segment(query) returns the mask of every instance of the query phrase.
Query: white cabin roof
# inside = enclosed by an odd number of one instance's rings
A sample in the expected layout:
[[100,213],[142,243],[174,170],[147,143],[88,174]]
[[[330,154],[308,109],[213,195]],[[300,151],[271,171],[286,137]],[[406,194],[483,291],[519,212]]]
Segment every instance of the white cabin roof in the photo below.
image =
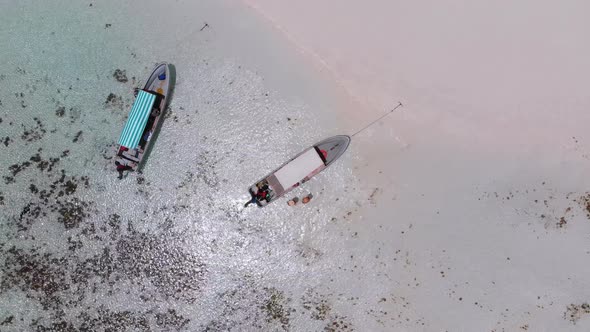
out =
[[290,188],[292,186],[303,179],[319,167],[324,166],[324,163],[314,148],[311,148],[299,156],[277,171],[274,174],[281,185],[284,189]]

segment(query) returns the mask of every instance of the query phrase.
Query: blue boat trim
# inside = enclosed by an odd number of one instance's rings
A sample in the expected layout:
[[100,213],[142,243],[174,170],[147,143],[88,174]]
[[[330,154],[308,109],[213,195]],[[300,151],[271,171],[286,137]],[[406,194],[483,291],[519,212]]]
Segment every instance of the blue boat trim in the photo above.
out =
[[142,90],[140,90],[129,115],[128,119],[122,132],[118,143],[130,149],[135,149],[137,148],[146,125],[150,114],[156,99],[156,95]]

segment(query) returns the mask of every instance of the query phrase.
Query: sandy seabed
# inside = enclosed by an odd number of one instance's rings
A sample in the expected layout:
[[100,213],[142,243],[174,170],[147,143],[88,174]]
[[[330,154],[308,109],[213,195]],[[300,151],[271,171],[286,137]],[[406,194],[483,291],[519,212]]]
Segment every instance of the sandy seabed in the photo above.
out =
[[[329,4],[314,7],[303,30],[293,17],[306,13],[304,4],[277,6],[261,0],[249,5],[231,1],[167,2],[150,1],[53,1],[0,1],[0,122],[0,331],[570,331],[586,331],[590,322],[589,265],[590,197],[587,96],[581,91],[588,65],[576,65],[588,50],[580,47],[571,62],[554,68],[580,40],[547,34],[548,40],[562,40],[559,50],[525,68],[536,75],[510,75],[527,63],[518,46],[502,60],[474,72],[475,62],[449,61],[470,42],[487,40],[468,34],[454,41],[461,26],[437,17],[435,8],[403,7],[402,24],[427,18],[439,23],[434,39],[424,25],[405,27],[417,36],[413,44],[402,38],[403,24],[386,37],[406,46],[395,58],[377,35],[364,39],[372,28],[391,28],[384,14],[350,32],[350,21],[340,19],[355,13],[368,22],[379,0],[360,9],[346,3],[329,28],[321,29]],[[133,91],[161,60],[174,64],[178,75],[174,97],[145,171],[117,181],[112,162],[113,149],[133,99]],[[399,101],[405,103],[400,111],[354,138],[349,152],[337,163],[292,194],[315,194],[311,204],[290,208],[284,198],[263,209],[243,208],[248,186],[314,142],[334,134],[350,134]],[[477,20],[481,7],[446,9],[490,32],[493,20]],[[571,86],[556,91],[554,83],[525,88],[521,94],[509,93],[541,78]],[[430,52],[440,38],[454,47],[447,53]],[[481,92],[505,82],[517,82],[487,95]],[[547,62],[545,77],[532,70]],[[570,27],[556,29],[559,33],[579,27],[573,18]],[[358,62],[362,50],[375,56]],[[518,14],[505,20],[517,28]],[[482,56],[492,46],[469,53]],[[453,72],[461,63],[471,70]],[[526,28],[512,35],[528,37]],[[498,70],[506,62],[510,70]]]

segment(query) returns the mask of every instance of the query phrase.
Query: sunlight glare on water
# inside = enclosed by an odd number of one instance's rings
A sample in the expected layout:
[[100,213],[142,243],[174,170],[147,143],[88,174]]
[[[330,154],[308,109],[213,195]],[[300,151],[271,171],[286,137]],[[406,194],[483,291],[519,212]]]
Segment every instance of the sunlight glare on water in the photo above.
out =
[[[151,15],[141,8],[132,16],[133,6],[114,3],[46,3],[9,1],[2,4],[0,43],[4,51],[0,95],[0,131],[2,138],[2,204],[0,246],[3,278],[0,292],[0,321],[11,330],[46,330],[52,328],[154,330],[229,330],[320,329],[334,322],[352,325],[346,308],[327,310],[320,319],[309,320],[312,304],[335,305],[340,299],[326,286],[346,257],[339,253],[349,220],[346,212],[357,207],[361,196],[351,170],[352,158],[350,151],[326,171],[291,193],[291,197],[314,193],[314,200],[305,206],[288,207],[284,197],[265,208],[245,207],[249,186],[310,145],[333,134],[342,134],[337,118],[327,122],[316,110],[326,106],[305,97],[307,89],[288,92],[288,88],[308,84],[300,77],[285,86],[270,86],[250,61],[242,63],[238,54],[227,54],[228,33],[213,24],[201,32],[193,21],[189,31],[178,26],[168,26],[163,30],[186,37],[180,44],[161,38],[165,31],[145,22]],[[129,174],[119,182],[113,164],[114,147],[133,100],[133,87],[140,86],[158,61],[168,61],[176,67],[177,83],[172,103],[143,174]],[[212,22],[225,15],[224,9],[209,2],[202,8]],[[170,10],[181,21],[189,20],[179,6]],[[116,69],[123,70],[127,80],[118,81],[112,76]],[[153,40],[165,40],[171,48],[159,50]],[[270,67],[280,82],[292,79]],[[68,5],[69,12],[59,12],[60,5]],[[302,66],[295,61],[283,66]]]

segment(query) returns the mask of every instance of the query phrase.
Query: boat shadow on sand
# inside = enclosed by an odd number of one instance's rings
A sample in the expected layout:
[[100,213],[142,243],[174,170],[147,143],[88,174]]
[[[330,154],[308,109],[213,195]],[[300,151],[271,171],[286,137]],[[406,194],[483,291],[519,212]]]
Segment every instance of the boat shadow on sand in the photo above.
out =
[[143,168],[150,157],[152,150],[156,144],[161,129],[163,124],[166,120],[169,115],[168,113],[169,111],[170,105],[173,99],[175,89],[176,77],[176,67],[172,64],[168,64],[170,73],[169,84],[169,91],[165,109],[164,110],[164,114],[162,114],[161,119],[157,124],[151,139],[155,141],[148,145],[141,162],[138,166],[137,170],[138,174],[142,174]]

